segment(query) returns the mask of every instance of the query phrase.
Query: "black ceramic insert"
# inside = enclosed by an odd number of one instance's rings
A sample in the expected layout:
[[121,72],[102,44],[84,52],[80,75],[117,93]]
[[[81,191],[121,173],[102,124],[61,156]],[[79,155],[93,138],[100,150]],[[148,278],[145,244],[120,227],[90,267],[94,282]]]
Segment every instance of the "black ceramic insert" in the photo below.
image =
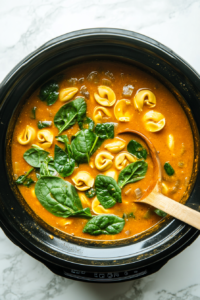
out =
[[[115,242],[105,243],[84,240],[59,233],[59,231],[54,232],[54,240],[48,238],[52,233],[52,228],[41,221],[27,206],[17,190],[12,179],[12,171],[10,163],[10,144],[14,125],[21,107],[30,94],[45,81],[70,65],[92,59],[106,59],[122,61],[137,65],[154,74],[176,94],[178,101],[179,95],[183,96],[190,110],[188,114],[195,137],[195,155],[198,159],[199,152],[198,143],[198,129],[200,129],[200,77],[189,65],[172,51],[161,44],[145,36],[132,32],[123,30],[101,28],[103,29],[91,29],[78,31],[63,35],[50,41],[24,59],[10,72],[0,85],[0,202],[0,225],[8,237],[17,245],[32,256],[46,265],[54,272],[59,275],[79,280],[95,282],[112,282],[128,280],[145,276],[158,270],[172,257],[177,254],[194,241],[200,233],[195,229],[179,221],[169,217],[153,230],[148,231],[137,238],[132,238]],[[195,203],[200,206],[200,175],[197,171],[197,164],[193,176],[195,180],[187,204]]]

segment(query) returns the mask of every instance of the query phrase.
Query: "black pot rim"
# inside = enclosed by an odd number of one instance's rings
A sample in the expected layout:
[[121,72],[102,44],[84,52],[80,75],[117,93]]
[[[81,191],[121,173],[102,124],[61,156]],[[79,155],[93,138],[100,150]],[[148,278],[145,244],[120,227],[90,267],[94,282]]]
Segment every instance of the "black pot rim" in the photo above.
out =
[[[37,59],[40,55],[44,55],[46,51],[50,51],[58,46],[63,44],[66,42],[74,42],[81,41],[85,39],[92,41],[94,38],[99,39],[104,38],[107,40],[114,40],[115,38],[118,40],[123,40],[124,45],[129,42],[141,43],[150,50],[158,51],[160,53],[172,63],[176,66],[179,64],[187,71],[187,75],[193,83],[196,89],[200,92],[200,76],[191,66],[176,54],[172,50],[158,42],[150,38],[135,32],[120,29],[106,28],[96,28],[92,29],[87,29],[71,32],[55,38],[46,43],[26,57],[13,68],[5,78],[0,85],[0,99],[4,99],[1,105],[1,111],[3,111],[6,105],[6,100],[11,88],[17,84],[29,63]],[[105,258],[96,260],[96,263],[89,265],[89,260],[77,255],[66,258],[56,257],[56,250],[48,252],[32,239],[28,239],[26,234],[18,231],[8,219],[4,212],[8,213],[1,202],[1,194],[0,197],[0,206],[2,209],[0,212],[0,223],[2,227],[13,241],[25,249],[30,253],[34,253],[39,259],[39,257],[50,263],[64,267],[75,265],[79,268],[83,270],[87,264],[88,269],[93,270],[98,267],[102,270],[118,270],[122,268],[136,268],[140,266],[141,261],[133,260],[124,257],[120,259],[119,258],[116,264],[113,259],[106,260]],[[158,262],[164,258],[170,257],[172,252],[176,252],[177,248],[182,247],[188,241],[198,236],[199,231],[174,219],[170,219],[168,223],[174,230],[170,240],[166,237],[164,244],[157,243],[156,251],[148,256],[141,254],[143,266]],[[192,193],[196,193],[198,192],[194,189]],[[0,138],[5,140],[5,135]],[[2,117],[0,117],[1,122]]]

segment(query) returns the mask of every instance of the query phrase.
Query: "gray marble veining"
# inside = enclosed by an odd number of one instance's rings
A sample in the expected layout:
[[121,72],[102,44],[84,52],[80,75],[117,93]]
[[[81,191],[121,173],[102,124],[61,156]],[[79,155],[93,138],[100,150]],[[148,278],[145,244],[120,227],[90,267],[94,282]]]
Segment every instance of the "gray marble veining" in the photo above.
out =
[[[161,1],[153,0],[72,0],[9,0],[5,1],[0,0],[0,82],[9,71],[22,59],[31,52],[49,40],[64,33],[79,29],[97,27],[116,27],[140,32],[157,40],[171,48],[191,64],[200,73],[200,42],[199,38],[200,20],[200,0],[165,0]],[[9,241],[0,229],[0,300],[62,300],[66,299],[83,300],[200,300],[200,260],[199,255],[200,239],[196,240],[192,245],[179,255],[171,260],[157,273],[143,279],[119,284],[93,284],[78,282],[56,276],[43,265],[25,253]]]

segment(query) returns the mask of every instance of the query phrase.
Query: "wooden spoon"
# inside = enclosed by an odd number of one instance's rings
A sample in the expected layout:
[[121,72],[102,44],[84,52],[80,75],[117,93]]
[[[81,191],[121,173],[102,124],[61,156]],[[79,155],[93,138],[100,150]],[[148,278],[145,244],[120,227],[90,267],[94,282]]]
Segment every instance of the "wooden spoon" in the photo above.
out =
[[140,132],[133,130],[126,129],[122,132],[119,132],[119,134],[130,133],[137,135],[144,140],[149,149],[151,157],[153,162],[154,168],[154,182],[140,199],[135,201],[137,202],[149,204],[184,222],[200,230],[200,213],[180,203],[175,201],[168,197],[164,196],[161,192],[161,166],[159,158],[156,150],[154,146],[148,138]]

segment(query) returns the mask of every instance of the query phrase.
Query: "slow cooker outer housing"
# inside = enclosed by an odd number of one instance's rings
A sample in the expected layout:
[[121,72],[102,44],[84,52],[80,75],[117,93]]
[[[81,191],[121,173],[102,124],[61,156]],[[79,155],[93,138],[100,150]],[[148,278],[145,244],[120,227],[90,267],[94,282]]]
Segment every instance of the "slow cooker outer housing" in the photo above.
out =
[[[156,271],[172,257],[181,251],[195,239],[199,234],[198,230],[169,217],[153,230],[148,231],[143,235],[125,240],[113,242],[104,242],[86,241],[54,231],[54,240],[49,239],[52,229],[41,221],[26,205],[22,205],[23,200],[16,188],[11,176],[10,151],[10,144],[15,120],[25,99],[40,85],[50,77],[61,71],[68,65],[87,59],[106,58],[118,60],[125,60],[131,63],[142,65],[156,74],[159,74],[175,87],[178,92],[184,97],[192,113],[198,129],[200,128],[200,77],[191,67],[171,50],[159,43],[147,37],[133,32],[116,29],[103,29],[91,29],[78,31],[63,35],[50,41],[24,59],[10,72],[0,85],[0,99],[1,103],[0,112],[0,141],[1,145],[0,152],[0,223],[3,230],[12,241],[28,253],[45,264],[54,272],[63,276],[81,280],[97,282],[111,282],[127,280],[141,277]],[[195,204],[199,207],[200,201],[198,195],[200,191],[200,175],[197,171],[198,165],[193,171],[197,176],[188,200],[187,205]],[[195,124],[191,124],[195,133],[196,150],[195,155],[199,158],[198,140],[198,133]]]

